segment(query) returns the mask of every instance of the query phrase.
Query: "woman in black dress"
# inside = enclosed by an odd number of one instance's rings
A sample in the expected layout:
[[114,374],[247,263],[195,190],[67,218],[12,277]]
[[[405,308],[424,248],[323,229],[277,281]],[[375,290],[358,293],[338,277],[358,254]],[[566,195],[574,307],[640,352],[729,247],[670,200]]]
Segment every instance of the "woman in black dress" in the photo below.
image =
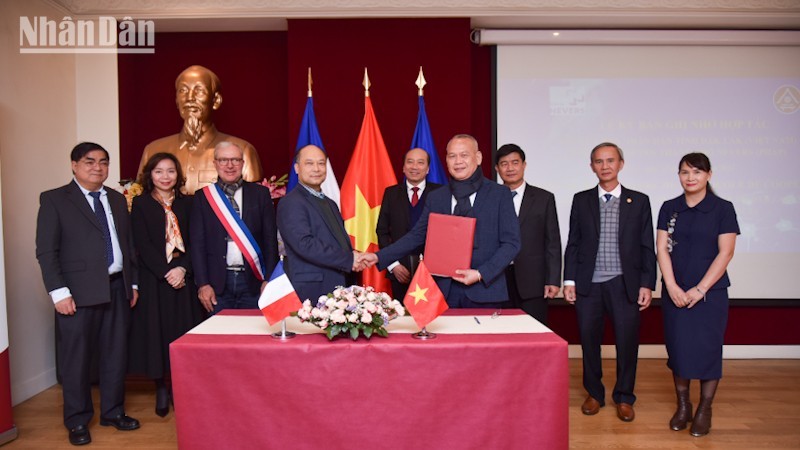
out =
[[[733,204],[716,196],[709,184],[712,173],[709,159],[703,153],[691,153],[684,156],[679,163],[679,178],[684,191],[683,195],[664,203],[659,214],[657,237],[657,255],[662,274],[662,305],[665,339],[668,355],[668,366],[673,372],[678,407],[670,422],[671,429],[678,431],[686,428],[688,422],[693,421],[690,432],[695,436],[703,436],[709,432],[711,424],[711,406],[722,371],[723,340],[728,316],[728,287],[730,283],[726,270],[733,256],[739,228]],[[693,418],[689,387],[691,378],[700,380],[701,392],[699,405]]]
[[165,382],[170,373],[169,344],[206,318],[197,296],[196,289],[191,280],[192,270],[189,248],[189,224],[191,197],[182,195],[181,190],[184,184],[184,176],[180,164],[175,156],[167,153],[157,153],[148,160],[139,179],[144,192],[133,199],[131,215],[132,228],[139,259],[139,303],[133,310],[129,340],[130,350],[129,372],[146,375],[156,381],[156,414],[162,417],[168,413],[170,399],[169,390]]

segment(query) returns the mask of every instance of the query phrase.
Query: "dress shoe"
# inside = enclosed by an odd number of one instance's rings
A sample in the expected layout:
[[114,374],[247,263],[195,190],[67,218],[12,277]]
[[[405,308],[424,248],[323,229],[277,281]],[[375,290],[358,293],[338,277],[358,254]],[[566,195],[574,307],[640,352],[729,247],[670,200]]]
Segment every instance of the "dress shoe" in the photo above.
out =
[[705,436],[709,433],[711,426],[712,409],[711,406],[712,400],[701,398],[701,400],[696,411],[690,431],[691,435],[697,437]]
[[632,405],[627,403],[618,403],[616,406],[617,411],[617,415],[620,420],[627,422],[633,421],[635,417],[635,413]]
[[670,428],[675,431],[683,430],[687,427],[687,423],[692,421],[692,405],[689,396],[689,391],[687,390],[682,392],[677,392],[677,409],[669,423]]
[[155,411],[157,415],[161,417],[165,417],[168,413],[169,409],[169,395],[168,390],[166,386],[162,386],[156,389],[156,402]]
[[91,436],[88,428],[84,425],[79,425],[69,430],[69,442],[73,445],[83,445],[91,443]]
[[582,413],[586,415],[593,415],[597,414],[602,406],[597,400],[590,396],[588,396],[582,405],[581,408]]
[[100,418],[100,425],[105,426],[114,426],[117,430],[126,431],[134,430],[139,428],[140,424],[138,420],[130,417],[124,414],[121,414],[117,416],[112,418]]

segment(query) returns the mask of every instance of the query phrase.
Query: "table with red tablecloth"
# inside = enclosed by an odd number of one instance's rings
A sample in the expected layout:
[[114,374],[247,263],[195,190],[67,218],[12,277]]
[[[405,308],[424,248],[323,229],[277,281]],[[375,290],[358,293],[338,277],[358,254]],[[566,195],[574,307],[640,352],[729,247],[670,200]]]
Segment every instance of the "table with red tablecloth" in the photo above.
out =
[[367,448],[395,449],[500,449],[531,448],[564,449],[568,447],[568,358],[567,343],[538,322],[519,311],[505,309],[500,315],[484,310],[456,310],[438,318],[427,327],[438,338],[425,341],[411,338],[411,333],[418,331],[411,317],[400,317],[389,323],[389,338],[337,338],[332,342],[295,318],[287,318],[287,329],[299,332],[293,340],[280,341],[268,335],[281,327],[269,327],[258,311],[221,312],[171,344],[170,349],[178,444],[181,449],[268,448],[308,449]]

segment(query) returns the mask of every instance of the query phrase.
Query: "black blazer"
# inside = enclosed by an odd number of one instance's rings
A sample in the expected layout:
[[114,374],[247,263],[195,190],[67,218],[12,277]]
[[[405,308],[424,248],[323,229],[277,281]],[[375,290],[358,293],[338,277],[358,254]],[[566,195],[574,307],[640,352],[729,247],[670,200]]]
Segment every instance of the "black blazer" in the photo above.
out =
[[[199,189],[194,196],[190,219],[191,257],[194,271],[195,283],[199,287],[210,283],[218,296],[225,290],[226,276],[227,233],[210,206],[204,194]],[[268,280],[278,261],[277,230],[273,205],[269,191],[266,187],[250,182],[245,182],[242,187],[242,199],[241,212],[242,218],[261,250],[266,268],[265,278]],[[250,267],[245,260],[245,271],[251,292],[257,292],[261,285],[254,276]]]
[[[385,248],[405,235],[410,230],[410,203],[407,193],[406,181],[386,188],[384,192],[376,228],[379,248]],[[429,193],[440,187],[441,184],[426,182],[426,186],[420,198],[420,207],[424,209],[424,203]],[[399,260],[400,264],[412,271],[411,259],[424,251],[424,246],[420,246],[410,255]]]
[[[642,287],[654,290],[656,277],[656,260],[654,249],[652,214],[648,196],[642,193],[627,189],[623,185],[620,200],[619,250],[624,282],[629,301],[634,302],[638,299],[638,291]],[[574,194],[571,212],[569,235],[564,258],[564,280],[574,280],[578,295],[588,295],[594,270],[599,243],[600,223],[600,213],[598,187]]]
[[544,285],[560,286],[562,261],[560,233],[554,195],[550,192],[526,183],[519,214],[519,218],[521,241],[521,249],[514,261],[517,288],[522,298],[529,298],[542,297],[544,293]]
[[[69,288],[76,305],[80,307],[109,303],[111,299],[105,238],[94,212],[74,179],[71,183],[56,189],[44,192],[40,196],[40,207],[37,220],[36,253],[42,273],[45,286],[48,292],[64,287]],[[105,186],[123,259],[123,278],[128,299],[133,298],[132,285],[137,283],[136,263],[129,217],[125,196]]]
[[[166,244],[165,221],[165,213],[162,205],[147,192],[134,198],[131,213],[131,219],[140,270],[146,270],[152,273],[156,279],[163,279],[167,272],[178,265],[187,270],[186,279],[192,278],[192,268],[191,259],[187,257],[174,258],[171,262],[167,264],[165,250]],[[187,255],[190,254],[190,241],[189,218],[192,200],[192,196],[181,196],[174,199],[172,206],[172,210],[177,218]]]

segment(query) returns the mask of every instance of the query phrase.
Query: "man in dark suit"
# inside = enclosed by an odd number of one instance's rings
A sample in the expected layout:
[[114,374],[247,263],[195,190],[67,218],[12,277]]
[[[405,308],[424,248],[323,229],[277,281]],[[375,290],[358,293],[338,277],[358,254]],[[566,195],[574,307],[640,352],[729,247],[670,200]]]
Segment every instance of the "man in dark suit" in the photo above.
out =
[[382,269],[391,263],[411,253],[425,243],[429,213],[436,213],[477,218],[472,257],[472,268],[458,270],[455,277],[434,277],[451,308],[504,308],[508,303],[505,269],[517,254],[520,248],[520,234],[510,191],[483,176],[480,167],[482,156],[476,140],[470,135],[460,134],[453,137],[448,143],[446,160],[451,179],[448,185],[429,194],[419,221],[403,238],[376,253],[365,253],[360,260],[368,264],[377,264]]
[[514,262],[507,267],[506,272],[509,294],[513,307],[522,309],[543,324],[547,324],[547,300],[555,297],[560,289],[562,256],[560,233],[554,195],[550,192],[525,183],[524,177],[526,168],[525,154],[521,148],[514,144],[507,144],[500,147],[496,154],[496,170],[506,186],[512,191],[514,206],[519,220],[521,237],[521,249]]
[[299,184],[281,200],[278,207],[278,225],[287,253],[285,264],[286,273],[301,300],[309,299],[315,305],[319,297],[333,291],[336,286],[346,286],[352,284],[350,273],[361,268],[355,263],[358,253],[352,249],[350,238],[345,230],[340,212],[336,204],[321,192],[321,186],[326,177],[327,156],[318,146],[308,145],[297,153],[295,161],[295,169],[298,175]]
[[[195,194],[190,223],[191,255],[199,299],[208,312],[216,313],[223,309],[257,309],[260,292],[277,264],[278,258],[276,223],[271,197],[267,188],[258,184],[244,181],[242,175],[244,160],[243,150],[233,142],[224,141],[216,145],[214,152],[214,165],[218,174],[216,183],[198,190]],[[227,216],[219,215],[221,211],[228,212]]]
[[[426,177],[429,171],[430,156],[424,149],[416,148],[408,151],[404,157],[403,170],[405,177],[405,182],[396,184],[385,189],[376,228],[379,247],[383,248],[398,240],[408,232],[416,223],[421,215],[428,193],[441,186],[440,184],[427,182]],[[408,285],[419,262],[419,254],[424,250],[422,245],[411,254],[392,263],[387,268],[387,276],[391,282],[394,297],[401,300],[405,297]]]
[[614,328],[617,357],[617,381],[611,396],[617,406],[617,416],[624,421],[632,421],[635,417],[633,406],[636,398],[633,392],[635,381],[639,341],[640,312],[650,305],[656,278],[656,260],[654,250],[652,215],[648,196],[625,188],[618,182],[618,174],[625,164],[622,150],[613,143],[601,143],[591,151],[590,166],[600,182],[597,187],[576,194],[573,199],[568,240],[565,253],[564,286],[565,300],[575,305],[583,354],[583,384],[589,395],[581,407],[585,415],[595,415],[604,404],[605,389],[602,383],[601,347],[604,325],[604,315],[608,313]]
[[91,393],[90,366],[93,347],[99,352],[99,382],[101,402],[100,426],[113,426],[121,431],[139,429],[139,421],[124,414],[124,381],[127,357],[127,337],[131,310],[137,301],[135,257],[126,200],[123,195],[102,185],[108,177],[109,153],[98,144],[85,142],[74,147],[71,153],[73,181],[65,186],[41,194],[36,237],[36,252],[45,285],[55,305],[59,373],[62,379],[64,423],[69,432],[69,442],[76,446],[92,442],[88,427],[94,412]]

